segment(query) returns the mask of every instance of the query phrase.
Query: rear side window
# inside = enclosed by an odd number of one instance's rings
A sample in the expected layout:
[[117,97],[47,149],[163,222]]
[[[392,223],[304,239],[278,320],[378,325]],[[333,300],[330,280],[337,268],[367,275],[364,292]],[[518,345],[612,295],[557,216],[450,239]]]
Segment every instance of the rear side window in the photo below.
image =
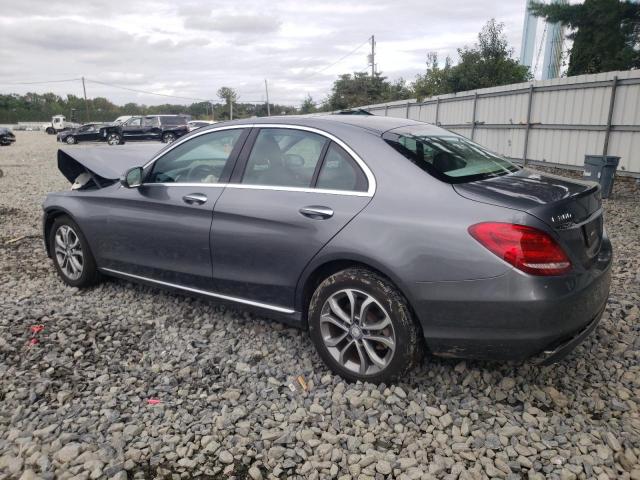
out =
[[323,189],[353,191],[368,191],[368,182],[365,175],[350,155],[340,146],[332,142],[328,149],[317,179],[316,188]]
[[274,186],[307,188],[311,186],[314,172],[321,158],[328,140],[324,137],[315,133],[301,130],[273,128],[264,128],[259,131],[247,163],[242,180],[243,184]]
[[434,135],[421,127],[407,127],[385,133],[383,137],[388,144],[410,161],[423,170],[441,180],[451,183],[462,183],[509,174],[519,169],[515,164],[475,143],[463,137],[454,134],[446,135]]
[[169,116],[167,117],[158,117],[160,120],[161,124],[167,126],[171,126],[186,125],[187,123],[187,119],[186,117],[178,116]]

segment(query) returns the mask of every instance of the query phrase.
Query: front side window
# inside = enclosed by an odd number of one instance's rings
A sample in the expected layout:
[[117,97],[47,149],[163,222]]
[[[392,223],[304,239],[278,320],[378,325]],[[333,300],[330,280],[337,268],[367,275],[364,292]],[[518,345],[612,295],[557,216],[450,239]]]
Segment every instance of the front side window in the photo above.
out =
[[310,187],[314,172],[322,156],[325,146],[328,141],[325,137],[308,131],[290,129],[270,128],[260,129],[248,160],[242,180],[243,184],[306,188]]
[[317,179],[316,188],[323,189],[353,191],[367,191],[368,187],[368,182],[366,177],[362,171],[353,159],[343,148],[332,142],[327,151]]
[[219,131],[197,136],[179,145],[168,152],[154,163],[151,171],[144,183],[218,183],[242,133],[242,129],[232,129]]
[[463,183],[493,177],[505,175],[516,171],[519,167],[504,158],[465,138],[454,134],[444,135],[433,135],[432,132],[425,131],[423,127],[406,127],[385,133],[383,137],[387,143],[421,169],[440,179],[449,183]]
[[125,125],[130,126],[141,126],[142,119],[140,117],[136,117],[129,120],[125,123]]

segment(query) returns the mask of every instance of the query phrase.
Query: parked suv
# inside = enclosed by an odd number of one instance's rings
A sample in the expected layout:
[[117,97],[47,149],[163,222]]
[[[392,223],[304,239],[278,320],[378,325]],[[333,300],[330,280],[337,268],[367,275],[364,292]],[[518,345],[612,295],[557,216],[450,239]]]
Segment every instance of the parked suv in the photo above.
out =
[[151,115],[147,116],[133,116],[121,124],[111,125],[105,127],[101,129],[101,139],[112,145],[122,144],[126,141],[149,140],[159,140],[165,143],[170,143],[185,134],[189,132],[187,124],[190,119],[189,116],[177,115]]

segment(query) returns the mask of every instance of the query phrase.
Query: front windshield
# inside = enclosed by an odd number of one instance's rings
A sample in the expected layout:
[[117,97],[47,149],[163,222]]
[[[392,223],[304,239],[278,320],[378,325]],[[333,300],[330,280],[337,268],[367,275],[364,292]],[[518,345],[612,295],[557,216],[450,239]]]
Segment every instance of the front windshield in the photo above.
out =
[[444,181],[451,183],[462,183],[492,177],[505,175],[517,171],[518,167],[504,158],[465,138],[454,134],[444,135],[433,135],[416,128],[407,128],[388,132],[384,136],[385,141],[400,153],[423,170]]

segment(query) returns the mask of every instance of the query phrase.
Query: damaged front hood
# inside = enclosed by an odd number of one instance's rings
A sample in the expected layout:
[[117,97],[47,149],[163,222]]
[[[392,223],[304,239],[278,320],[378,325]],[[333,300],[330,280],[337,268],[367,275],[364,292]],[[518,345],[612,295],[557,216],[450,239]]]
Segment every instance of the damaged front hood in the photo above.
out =
[[88,172],[103,179],[117,180],[127,169],[138,166],[142,166],[154,157],[165,145],[160,143],[154,144],[115,146],[72,147],[59,149],[57,155],[58,169],[72,184],[80,174]]

